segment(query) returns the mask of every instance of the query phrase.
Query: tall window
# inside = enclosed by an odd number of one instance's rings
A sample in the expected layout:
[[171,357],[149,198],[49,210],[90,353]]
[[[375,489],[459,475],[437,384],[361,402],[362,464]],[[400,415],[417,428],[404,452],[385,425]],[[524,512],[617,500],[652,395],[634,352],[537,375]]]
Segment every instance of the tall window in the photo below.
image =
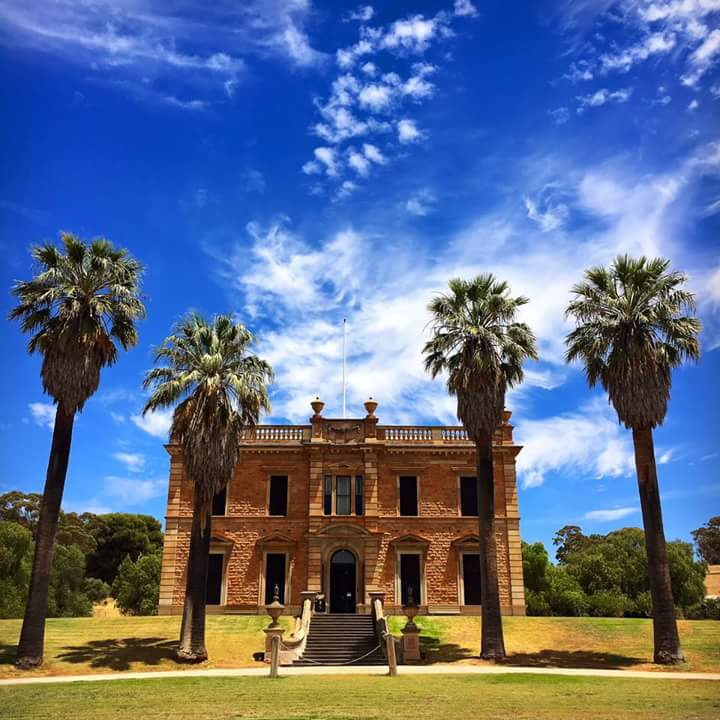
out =
[[462,553],[462,566],[464,595],[463,599],[465,605],[481,605],[480,559],[480,554]]
[[413,476],[401,476],[399,479],[399,491],[400,495],[399,504],[399,511],[401,516],[418,516],[418,510],[417,477]]
[[269,504],[269,515],[274,516],[283,516],[287,515],[288,494],[288,476],[270,476]]
[[362,475],[357,475],[355,478],[355,514],[361,517],[364,513],[364,480]]
[[325,515],[332,515],[332,476],[327,474],[324,478],[323,503],[323,511]]
[[286,555],[283,553],[267,553],[266,558],[265,587],[265,604],[271,604],[276,586],[278,589],[280,603],[285,603],[286,560]]
[[351,515],[353,511],[353,497],[354,499],[354,511],[357,516],[362,516],[364,512],[364,479],[362,475],[356,475],[353,482],[353,476],[347,475],[325,475],[323,479],[323,515],[332,515],[334,506],[334,514],[339,515]]
[[336,476],[336,515],[351,515],[351,476]]
[[224,555],[220,553],[210,553],[208,560],[208,571],[206,581],[206,603],[209,605],[220,605],[222,597],[222,587],[224,560]]
[[407,604],[409,595],[409,589],[412,588],[414,600],[418,605],[422,602],[421,589],[421,580],[420,555],[416,553],[405,553],[400,555],[400,580],[401,600],[402,604]]
[[460,477],[460,507],[462,516],[478,516],[479,512],[478,507],[478,478],[474,477]]
[[212,515],[217,516],[224,516],[226,513],[226,506],[227,490],[228,489],[224,488],[214,495],[212,503]]

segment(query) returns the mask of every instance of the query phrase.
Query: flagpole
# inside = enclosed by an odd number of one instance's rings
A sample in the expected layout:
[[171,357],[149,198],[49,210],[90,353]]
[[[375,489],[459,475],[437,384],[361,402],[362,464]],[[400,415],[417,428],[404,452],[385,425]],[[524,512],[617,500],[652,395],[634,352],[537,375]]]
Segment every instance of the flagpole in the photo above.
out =
[[346,319],[343,317],[343,331],[342,354],[342,391],[343,395],[342,404],[342,416],[344,420],[346,417]]

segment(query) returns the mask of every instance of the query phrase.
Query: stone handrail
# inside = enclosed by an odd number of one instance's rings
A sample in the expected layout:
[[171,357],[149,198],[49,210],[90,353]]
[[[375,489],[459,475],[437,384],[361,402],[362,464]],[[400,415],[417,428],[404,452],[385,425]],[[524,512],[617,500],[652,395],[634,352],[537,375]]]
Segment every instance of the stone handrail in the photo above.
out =
[[386,617],[384,616],[383,605],[384,593],[370,593],[372,605],[372,613],[375,623],[376,633],[384,654],[388,662],[389,674],[394,677],[397,673],[396,638],[390,633]]
[[285,639],[280,636],[279,657],[279,661],[280,665],[289,665],[303,654],[309,633],[309,629],[314,609],[314,605],[316,594],[314,591],[303,591],[301,594],[302,602],[300,615],[295,617],[295,628],[290,638]]

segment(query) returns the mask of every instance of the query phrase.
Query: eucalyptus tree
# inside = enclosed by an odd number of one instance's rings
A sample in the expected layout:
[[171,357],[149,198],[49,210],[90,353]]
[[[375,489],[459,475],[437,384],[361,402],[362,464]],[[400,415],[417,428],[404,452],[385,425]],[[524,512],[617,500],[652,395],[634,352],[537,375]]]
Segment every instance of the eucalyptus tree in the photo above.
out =
[[479,523],[482,606],[481,657],[488,659],[503,659],[505,653],[498,583],[492,441],[495,431],[501,423],[507,389],[523,380],[523,361],[537,358],[535,336],[527,325],[516,320],[518,309],[529,301],[523,297],[512,297],[508,285],[489,274],[482,274],[469,281],[457,278],[449,282],[450,292],[434,298],[427,308],[431,311],[432,338],[424,345],[425,367],[433,378],[446,372],[448,392],[457,397],[457,414],[476,447],[477,474],[479,486]]
[[620,422],[632,431],[637,476],[643,520],[653,612],[655,662],[667,665],[684,661],[677,628],[662,515],[653,441],[653,430],[665,420],[671,387],[671,371],[687,360],[698,360],[700,353],[698,337],[702,325],[694,316],[695,302],[694,295],[684,288],[687,279],[685,273],[669,270],[670,262],[664,259],[632,258],[624,254],[616,258],[609,267],[594,267],[586,271],[584,281],[572,287],[573,298],[566,313],[575,320],[576,327],[566,338],[568,362],[581,360],[590,388],[600,384],[606,390]]
[[124,250],[115,248],[106,238],[86,243],[70,233],[61,233],[62,248],[50,243],[33,248],[32,256],[37,266],[37,273],[31,280],[15,282],[12,292],[19,302],[10,312],[9,317],[20,321],[22,331],[31,335],[27,352],[42,355],[41,376],[44,391],[51,396],[56,407],[51,449],[44,490],[37,522],[35,550],[28,597],[19,643],[16,664],[22,668],[33,668],[42,664],[48,592],[55,539],[68,464],[75,416],[98,388],[102,367],[114,365],[119,355],[118,345],[125,350],[137,343],[136,321],[146,315],[140,295],[141,265]]
[[211,526],[211,508],[214,495],[227,487],[239,459],[242,433],[245,428],[256,424],[262,411],[271,409],[266,386],[274,378],[270,365],[249,351],[254,339],[250,331],[227,315],[219,315],[208,321],[197,313],[190,313],[180,322],[174,331],[155,352],[155,363],[163,363],[146,374],[144,386],[152,391],[143,413],[175,405],[170,433],[171,442],[180,446],[186,477],[193,483],[193,515],[186,578],[186,589],[178,655],[178,659],[188,662],[201,662],[207,659],[205,640],[205,605]]

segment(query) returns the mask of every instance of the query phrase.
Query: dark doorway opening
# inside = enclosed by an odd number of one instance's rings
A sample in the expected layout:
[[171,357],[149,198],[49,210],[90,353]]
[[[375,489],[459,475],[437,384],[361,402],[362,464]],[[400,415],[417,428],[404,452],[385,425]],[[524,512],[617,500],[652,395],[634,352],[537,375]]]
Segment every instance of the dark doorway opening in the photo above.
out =
[[481,605],[481,600],[480,560],[480,554],[473,554],[463,553],[462,557],[463,571],[464,599],[464,605]]
[[411,586],[414,600],[418,605],[422,603],[420,563],[420,554],[412,553],[414,554],[400,554],[400,561],[401,602],[404,606],[408,601],[409,589]]
[[206,590],[206,605],[221,605],[222,585],[224,558],[224,554],[212,553],[209,556]]
[[284,604],[285,598],[286,555],[283,553],[268,553],[266,557],[265,596],[265,603],[270,604],[273,600],[276,585],[279,592],[279,601]]
[[330,566],[330,613],[356,613],[356,563],[354,555],[347,550],[338,550],[332,555]]

